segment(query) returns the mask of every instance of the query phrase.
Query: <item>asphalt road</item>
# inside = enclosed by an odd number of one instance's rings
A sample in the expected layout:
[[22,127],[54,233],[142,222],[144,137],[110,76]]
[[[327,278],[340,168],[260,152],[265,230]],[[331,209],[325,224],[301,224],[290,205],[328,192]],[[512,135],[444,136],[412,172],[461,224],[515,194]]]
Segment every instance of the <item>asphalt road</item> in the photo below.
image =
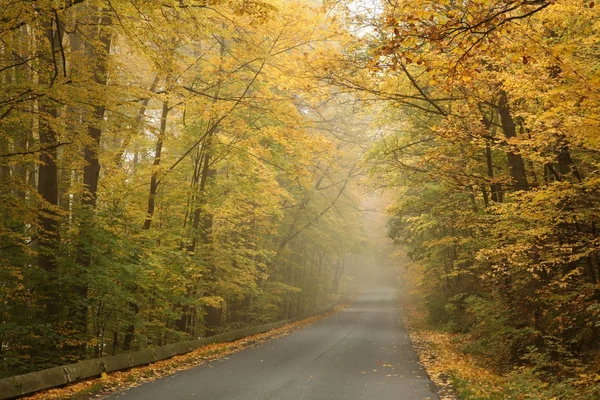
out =
[[366,291],[355,303],[344,311],[285,337],[267,342],[258,347],[246,349],[224,359],[212,362],[108,397],[108,399],[143,400],[181,400],[185,399],[224,400],[409,400],[438,399],[426,374],[419,364],[408,337],[398,318],[396,297],[393,289],[379,287]]

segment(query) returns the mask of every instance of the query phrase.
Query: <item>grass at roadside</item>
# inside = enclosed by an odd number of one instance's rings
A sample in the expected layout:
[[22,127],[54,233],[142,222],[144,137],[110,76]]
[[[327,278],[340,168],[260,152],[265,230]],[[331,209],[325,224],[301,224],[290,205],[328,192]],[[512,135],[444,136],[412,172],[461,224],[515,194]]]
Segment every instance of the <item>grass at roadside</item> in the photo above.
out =
[[273,339],[280,338],[343,310],[348,305],[340,305],[330,312],[310,317],[261,334],[251,336],[231,342],[221,343],[204,346],[186,354],[160,361],[144,366],[132,368],[124,371],[116,371],[108,374],[103,373],[101,377],[90,379],[60,388],[46,390],[24,398],[28,400],[53,400],[98,398],[110,393],[131,388],[169,375],[201,365],[213,360],[224,358],[231,354],[247,348],[256,346]]

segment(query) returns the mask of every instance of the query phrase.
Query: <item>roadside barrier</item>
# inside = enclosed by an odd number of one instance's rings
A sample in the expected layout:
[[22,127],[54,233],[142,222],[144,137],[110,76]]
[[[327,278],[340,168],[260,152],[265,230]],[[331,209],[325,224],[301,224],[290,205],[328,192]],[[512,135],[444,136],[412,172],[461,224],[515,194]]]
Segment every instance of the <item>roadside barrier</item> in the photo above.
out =
[[62,386],[85,379],[100,376],[103,372],[107,373],[131,368],[170,358],[174,356],[184,354],[201,347],[211,344],[229,342],[272,330],[303,319],[334,310],[335,305],[314,312],[290,319],[227,332],[212,336],[167,345],[155,348],[82,361],[74,364],[65,365],[2,379],[0,379],[0,400],[11,399],[43,390]]

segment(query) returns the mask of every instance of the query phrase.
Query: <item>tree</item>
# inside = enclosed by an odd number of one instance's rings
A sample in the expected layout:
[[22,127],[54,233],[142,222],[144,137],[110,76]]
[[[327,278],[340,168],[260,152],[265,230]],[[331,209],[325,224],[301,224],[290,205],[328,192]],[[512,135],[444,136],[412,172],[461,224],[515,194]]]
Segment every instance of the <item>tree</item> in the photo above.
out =
[[[329,18],[322,8],[301,3],[280,6],[264,1],[193,3],[111,2],[99,1],[40,2],[34,14],[26,4],[8,7],[1,19],[0,73],[6,85],[0,99],[0,210],[6,217],[0,225],[0,275],[4,283],[0,288],[2,375],[6,376],[83,359],[139,349],[253,324],[299,315],[335,298],[349,286],[340,265],[354,251],[360,232],[348,203],[360,170],[356,165],[365,144],[347,146],[336,123],[328,120],[328,132],[320,119],[333,93],[315,73],[320,67],[311,58],[326,59],[339,51],[338,41],[346,40],[338,21]],[[344,241],[316,240],[325,234],[349,235]]]
[[[529,365],[548,380],[552,373],[574,374],[583,369],[598,344],[586,335],[598,329],[591,321],[596,317],[598,266],[596,262],[595,219],[587,210],[596,210],[596,201],[589,190],[595,186],[596,164],[595,125],[589,120],[596,107],[585,102],[596,96],[593,89],[595,61],[584,56],[586,46],[597,41],[590,18],[597,13],[593,3],[531,1],[503,2],[472,1],[467,3],[398,1],[387,3],[371,34],[362,40],[369,48],[353,50],[347,63],[359,71],[330,75],[332,83],[364,92],[366,98],[385,100],[390,106],[384,124],[395,131],[382,140],[370,155],[375,176],[397,188],[398,198],[392,210],[391,236],[409,246],[413,259],[423,267],[431,316],[454,330],[469,332],[478,352],[495,360],[495,367],[505,371],[516,365]],[[583,48],[571,40],[582,40]]]

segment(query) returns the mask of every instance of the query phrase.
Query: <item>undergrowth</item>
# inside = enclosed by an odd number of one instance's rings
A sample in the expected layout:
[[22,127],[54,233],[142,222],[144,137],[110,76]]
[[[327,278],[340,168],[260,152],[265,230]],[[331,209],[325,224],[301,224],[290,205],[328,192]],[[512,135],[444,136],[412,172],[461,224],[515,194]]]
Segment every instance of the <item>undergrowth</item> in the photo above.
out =
[[[456,399],[467,400],[600,400],[600,369],[595,367],[593,362],[583,363],[580,359],[572,358],[568,352],[553,342],[553,337],[541,337],[537,340],[544,345],[544,352],[535,346],[521,345],[529,339],[530,330],[510,328],[499,311],[488,307],[489,305],[474,299],[455,299],[447,309],[451,312],[460,307],[474,311],[469,319],[463,319],[459,325],[447,316],[430,314],[422,295],[417,290],[403,297],[401,304],[403,320],[423,364],[434,382],[441,390],[440,397],[444,400]],[[547,349],[552,349],[554,353],[549,353]]]

